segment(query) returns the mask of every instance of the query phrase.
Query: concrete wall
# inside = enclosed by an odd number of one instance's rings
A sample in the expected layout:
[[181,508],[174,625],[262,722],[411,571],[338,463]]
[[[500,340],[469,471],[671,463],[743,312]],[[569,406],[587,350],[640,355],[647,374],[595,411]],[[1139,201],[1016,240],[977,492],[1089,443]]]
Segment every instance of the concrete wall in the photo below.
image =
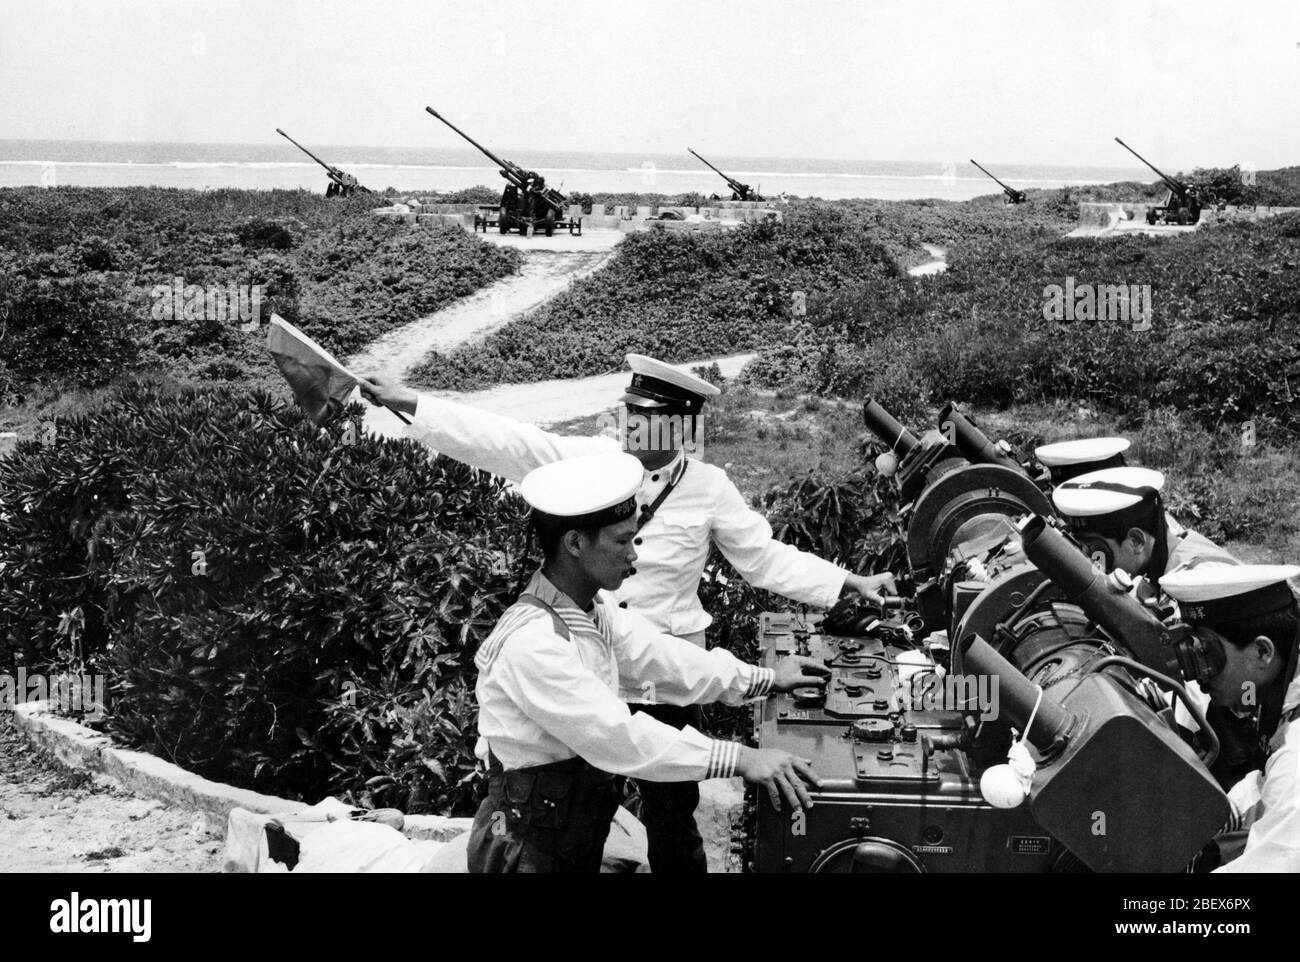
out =
[[1294,207],[1278,207],[1256,206],[1235,207],[1230,206],[1221,211],[1216,209],[1207,209],[1202,211],[1201,218],[1202,223],[1229,221],[1256,221],[1283,214],[1299,212],[1300,208]]
[[[1109,225],[1114,214],[1121,213],[1127,215],[1123,220],[1144,224],[1147,212],[1151,206],[1159,206],[1149,203],[1107,202],[1079,202],[1078,228],[1103,228]],[[1203,224],[1226,221],[1256,221],[1281,214],[1300,211],[1298,207],[1238,207],[1230,206],[1221,211],[1214,208],[1203,209],[1198,223]]]
[[1122,213],[1128,215],[1125,219],[1145,223],[1146,213],[1150,205],[1145,203],[1093,202],[1079,202],[1078,227],[1106,227],[1111,223],[1113,214]]
[[[779,223],[783,218],[782,212],[766,204],[753,202],[720,201],[705,207],[643,205],[638,207],[594,205],[592,214],[584,214],[580,205],[570,205],[565,212],[570,220],[580,218],[583,230],[615,230],[630,232],[649,229],[657,224],[674,231],[709,231],[736,227],[742,223],[774,220]],[[374,210],[376,216],[414,223],[448,223],[473,232],[475,216],[481,205],[471,204],[399,204]],[[703,221],[661,221],[655,218],[663,211],[676,212],[684,218],[703,217]]]

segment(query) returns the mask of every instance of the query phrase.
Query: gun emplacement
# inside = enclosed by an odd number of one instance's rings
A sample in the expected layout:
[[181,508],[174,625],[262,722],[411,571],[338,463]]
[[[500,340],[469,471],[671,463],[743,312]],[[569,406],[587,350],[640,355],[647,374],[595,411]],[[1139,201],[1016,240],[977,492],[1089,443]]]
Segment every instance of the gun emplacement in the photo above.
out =
[[1165,174],[1139,154],[1119,137],[1114,137],[1115,141],[1121,145],[1159,177],[1169,190],[1168,194],[1163,205],[1154,206],[1147,211],[1147,222],[1153,225],[1159,222],[1168,223],[1172,222],[1180,225],[1195,224],[1199,219],[1202,207],[1202,200],[1197,188],[1183,183]]
[[[570,222],[563,219],[568,199],[559,191],[546,186],[544,177],[498,156],[457,127],[430,106],[426,106],[426,112],[443,123],[487,157],[498,167],[500,174],[507,182],[494,223],[502,234],[517,226],[521,234],[530,234],[536,226],[544,228],[547,237],[552,235],[556,227],[568,227],[571,233],[581,234],[580,220]],[[487,220],[480,218],[485,229],[489,224]]]
[[1012,204],[1019,204],[1024,202],[1027,198],[1026,193],[1008,186],[993,175],[977,162],[970,158],[971,163],[987,176],[1000,186],[1007,196],[1007,203]]
[[760,201],[764,199],[750,187],[724,173],[692,149],[688,147],[689,152],[724,179],[733,192],[732,200],[743,201]]
[[305,147],[296,141],[280,128],[276,128],[276,132],[282,136],[322,167],[332,181],[331,190],[326,192],[328,197],[337,195],[347,196],[357,191],[368,194],[373,192],[359,183],[355,177],[325,162]]

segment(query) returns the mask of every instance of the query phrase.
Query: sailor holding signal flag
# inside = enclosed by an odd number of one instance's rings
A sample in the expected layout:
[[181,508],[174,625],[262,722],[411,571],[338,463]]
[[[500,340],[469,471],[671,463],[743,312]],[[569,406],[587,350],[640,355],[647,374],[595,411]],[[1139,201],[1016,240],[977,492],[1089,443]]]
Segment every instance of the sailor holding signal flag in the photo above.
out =
[[733,704],[806,685],[825,685],[828,669],[813,659],[790,656],[771,669],[744,664],[722,649],[707,651],[658,630],[649,620],[616,604],[610,592],[618,589],[636,562],[636,495],[642,483],[642,464],[629,455],[616,453],[567,459],[537,468],[524,478],[520,491],[533,509],[531,521],[546,558],[517,602],[505,612],[477,653],[480,755],[488,758],[489,792],[476,814],[468,850],[470,872],[595,872],[621,793],[615,776],[632,775],[644,780],[678,781],[737,775],[764,786],[777,808],[782,797],[795,809],[811,804],[803,782],[817,783],[809,762],[782,751],[752,749],[735,742],[711,739],[693,727],[673,728],[644,713],[632,713],[619,696],[620,685],[651,686],[658,701],[679,705],[718,701]]

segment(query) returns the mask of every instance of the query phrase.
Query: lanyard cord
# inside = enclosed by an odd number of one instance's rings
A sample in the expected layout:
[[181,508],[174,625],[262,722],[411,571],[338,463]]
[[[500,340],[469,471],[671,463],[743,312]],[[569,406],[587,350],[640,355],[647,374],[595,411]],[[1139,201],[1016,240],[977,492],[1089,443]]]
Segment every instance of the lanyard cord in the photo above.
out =
[[655,515],[658,509],[684,476],[689,462],[684,456],[682,467],[675,478],[670,481],[651,504],[642,508],[637,524],[638,531],[648,523]]

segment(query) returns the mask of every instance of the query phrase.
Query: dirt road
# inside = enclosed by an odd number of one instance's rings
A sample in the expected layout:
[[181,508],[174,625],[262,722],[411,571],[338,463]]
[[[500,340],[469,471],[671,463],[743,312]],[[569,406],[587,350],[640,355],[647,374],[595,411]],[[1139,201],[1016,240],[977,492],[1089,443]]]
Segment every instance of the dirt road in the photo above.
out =
[[921,243],[921,245],[931,256],[932,260],[909,269],[908,274],[912,276],[928,276],[940,273],[946,270],[948,266],[946,259],[946,250],[935,245]]
[[[559,294],[574,281],[594,273],[612,257],[612,249],[624,235],[615,231],[589,232],[581,238],[560,237],[528,239],[488,235],[490,241],[505,246],[508,240],[529,241],[533,246],[523,248],[524,262],[520,272],[493,284],[437,313],[418,319],[379,338],[362,351],[343,362],[357,374],[384,373],[401,379],[433,350],[445,351],[483,336]],[[553,246],[555,241],[568,242],[562,247]],[[552,246],[540,249],[542,242]]]

